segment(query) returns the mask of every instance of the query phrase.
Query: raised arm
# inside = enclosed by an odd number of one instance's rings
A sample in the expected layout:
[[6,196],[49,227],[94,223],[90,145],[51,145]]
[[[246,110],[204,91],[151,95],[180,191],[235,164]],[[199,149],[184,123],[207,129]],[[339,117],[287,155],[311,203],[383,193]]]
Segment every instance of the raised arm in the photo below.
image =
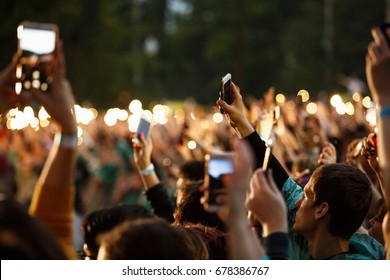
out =
[[[379,28],[373,28],[372,33],[374,40],[368,47],[368,50],[366,56],[366,70],[367,80],[371,93],[379,111],[378,130],[378,153],[380,169],[383,176],[383,193],[388,209],[390,209],[390,145],[387,144],[388,139],[390,139],[390,82],[389,78],[390,68],[390,48],[386,41],[385,36],[380,30]],[[390,218],[388,213],[383,222],[383,231],[387,255],[387,259],[390,259]],[[387,36],[390,36],[390,32],[387,30]]]
[[143,134],[141,132],[140,141],[134,141],[133,145],[134,149],[134,162],[139,172],[143,182],[146,196],[148,200],[149,200],[154,211],[154,214],[170,222],[174,221],[173,215],[174,211],[174,207],[169,197],[166,189],[159,179],[155,171],[154,166],[152,163],[152,153],[153,147],[151,138],[145,139]]
[[[245,115],[244,105],[241,94],[239,93],[238,89],[234,83],[232,83],[231,88],[233,99],[233,103],[230,105],[220,99],[216,102],[218,106],[224,109],[227,118],[232,127],[236,130],[237,135],[243,140],[248,142],[251,148],[255,158],[253,168],[254,170],[258,168],[262,167],[266,150],[266,146]],[[281,189],[288,178],[288,174],[276,158],[271,153],[268,168],[273,170],[274,179],[279,189]]]
[[246,195],[249,188],[250,176],[250,172],[249,167],[251,163],[251,153],[249,148],[245,142],[235,142],[235,151],[236,153],[234,165],[234,173],[231,177],[227,177],[231,180],[225,180],[224,183],[228,188],[228,199],[227,208],[223,207],[222,209],[227,209],[228,213],[228,217],[226,221],[229,228],[229,247],[230,257],[233,259],[262,259],[265,255],[265,251],[254,231],[249,227],[249,223],[245,206]]
[[38,217],[48,224],[48,225],[60,240],[70,257],[75,257],[75,251],[73,250],[72,227],[72,214],[74,202],[74,173],[77,143],[77,127],[74,112],[74,99],[70,84],[65,78],[64,67],[64,61],[60,46],[57,46],[54,62],[54,76],[51,91],[44,93],[37,90],[31,92],[33,97],[43,106],[57,126],[57,131],[50,152],[36,186],[29,211],[31,215]]

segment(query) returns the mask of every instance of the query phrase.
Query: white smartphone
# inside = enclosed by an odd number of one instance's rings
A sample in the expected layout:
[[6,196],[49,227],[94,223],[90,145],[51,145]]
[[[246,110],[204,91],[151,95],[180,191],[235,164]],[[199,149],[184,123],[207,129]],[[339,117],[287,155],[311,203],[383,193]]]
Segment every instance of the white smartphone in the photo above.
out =
[[59,34],[58,27],[53,24],[30,22],[23,22],[18,26],[17,31],[18,44],[17,53],[18,61],[16,69],[17,85],[16,87],[18,95],[22,90],[29,90],[33,88],[39,89],[44,92],[49,90],[50,85],[52,81],[52,64],[56,45],[59,39]]
[[[232,104],[233,100],[231,90],[231,84],[232,78],[230,73],[228,73],[223,77],[222,77],[220,85],[220,98],[228,104]],[[224,113],[224,111],[221,107],[221,113]]]

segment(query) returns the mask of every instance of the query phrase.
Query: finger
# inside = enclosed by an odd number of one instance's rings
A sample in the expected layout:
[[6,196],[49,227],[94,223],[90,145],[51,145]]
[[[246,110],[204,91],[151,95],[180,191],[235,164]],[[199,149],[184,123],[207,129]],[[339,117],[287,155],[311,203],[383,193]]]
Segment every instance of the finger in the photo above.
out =
[[220,99],[218,99],[216,103],[219,107],[223,109],[226,113],[230,114],[232,112],[232,108],[234,108],[230,105],[229,105],[224,101]]
[[386,38],[385,37],[382,31],[378,28],[373,28],[371,31],[373,37],[376,44],[382,48],[387,46]]
[[241,97],[241,95],[239,91],[239,89],[232,81],[230,87],[232,92],[233,102],[237,99]]

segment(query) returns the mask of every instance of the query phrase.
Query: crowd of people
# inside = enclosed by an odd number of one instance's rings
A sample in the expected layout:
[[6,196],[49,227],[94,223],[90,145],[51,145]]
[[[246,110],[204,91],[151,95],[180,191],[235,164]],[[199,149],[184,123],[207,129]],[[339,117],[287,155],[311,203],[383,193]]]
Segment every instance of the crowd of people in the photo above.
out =
[[[372,31],[374,41],[367,47],[366,70],[368,87],[378,112],[377,121],[367,121],[368,109],[363,106],[362,96],[357,93],[351,101],[353,112],[340,112],[335,104],[326,100],[309,101],[305,93],[299,93],[295,100],[276,94],[272,86],[260,97],[249,95],[233,83],[229,86],[234,101],[230,104],[216,98],[217,105],[206,107],[189,100],[181,110],[169,110],[166,122],[153,124],[149,135],[131,133],[126,122],[119,122],[114,126],[105,126],[102,114],[83,128],[83,136],[79,135],[74,107],[75,100],[70,83],[66,79],[61,44],[57,45],[54,56],[53,81],[48,93],[35,89],[16,94],[15,88],[17,58],[0,73],[2,127],[0,133],[0,259],[275,259],[350,259],[377,260],[390,259],[390,219],[387,211],[390,206],[389,150],[386,143],[390,112],[390,48],[381,30],[375,27]],[[216,198],[218,206],[217,211],[210,211],[207,203],[210,192],[205,177],[207,170],[206,155],[234,151],[233,173],[221,176],[223,187]],[[50,116],[51,125],[37,129],[8,130],[5,124],[8,111],[16,106],[23,107],[32,101],[41,104]]]

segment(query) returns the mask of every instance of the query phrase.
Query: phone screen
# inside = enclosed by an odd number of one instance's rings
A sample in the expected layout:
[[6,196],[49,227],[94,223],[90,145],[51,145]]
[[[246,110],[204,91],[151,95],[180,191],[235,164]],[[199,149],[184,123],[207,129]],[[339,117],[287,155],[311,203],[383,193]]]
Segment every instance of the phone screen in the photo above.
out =
[[144,139],[146,139],[148,138],[151,124],[146,118],[142,117],[141,116],[140,121],[137,129],[136,136],[136,137],[139,141],[140,139],[140,134],[143,133],[144,135]]
[[22,51],[38,55],[43,55],[53,53],[55,49],[56,39],[56,32],[53,30],[36,29],[26,27],[22,29],[22,33],[20,37],[20,47]]

